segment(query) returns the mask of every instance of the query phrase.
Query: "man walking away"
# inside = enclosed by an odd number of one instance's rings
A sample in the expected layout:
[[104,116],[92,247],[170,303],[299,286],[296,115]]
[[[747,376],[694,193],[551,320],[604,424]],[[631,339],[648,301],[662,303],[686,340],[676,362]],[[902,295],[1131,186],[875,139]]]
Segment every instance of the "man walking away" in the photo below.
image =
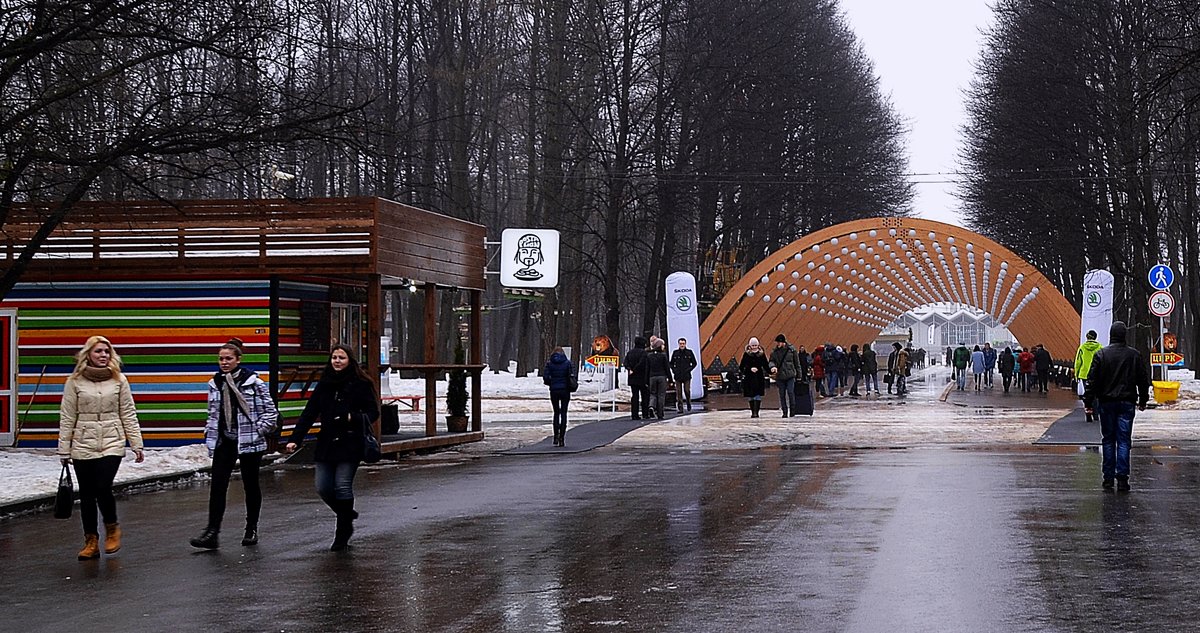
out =
[[990,389],[993,388],[993,373],[996,367],[997,359],[997,350],[991,346],[990,342],[985,342],[983,350],[985,366],[984,381],[985,386]]
[[1034,352],[1035,362],[1035,367],[1037,374],[1039,393],[1048,393],[1048,382],[1052,364],[1052,359],[1050,353],[1046,350],[1042,344],[1038,344]]
[[795,391],[796,378],[801,373],[797,350],[787,342],[785,335],[781,333],[775,337],[775,347],[771,354],[769,365],[771,375],[775,380],[778,388],[782,417],[787,418],[790,414],[799,414]]
[[624,363],[627,374],[627,380],[631,390],[631,419],[637,420],[643,417],[650,418],[649,407],[648,377],[646,363],[646,350],[647,342],[645,338],[639,336],[634,338],[634,348],[627,353]]
[[1095,422],[1095,417],[1092,413],[1095,405],[1084,398],[1086,391],[1086,382],[1089,378],[1092,362],[1095,355],[1102,347],[1097,340],[1098,334],[1093,330],[1089,330],[1086,335],[1086,341],[1078,348],[1074,364],[1074,372],[1077,382],[1077,392],[1083,402],[1086,414],[1086,422]]
[[1137,350],[1126,345],[1127,327],[1122,321],[1115,321],[1110,328],[1110,344],[1095,353],[1089,369],[1085,402],[1095,404],[1092,412],[1098,414],[1102,433],[1102,461],[1103,488],[1111,491],[1115,478],[1118,491],[1129,491],[1131,436],[1135,410],[1144,410],[1149,397],[1149,369]]
[[687,340],[681,337],[678,341],[678,349],[673,351],[670,358],[670,364],[672,375],[676,385],[676,399],[677,411],[682,411],[682,407],[686,402],[686,409],[691,412],[691,374],[697,365],[697,361],[693,352],[687,348]]
[[965,390],[967,368],[971,358],[971,352],[961,341],[959,347],[954,350],[953,366],[954,368],[957,390]]

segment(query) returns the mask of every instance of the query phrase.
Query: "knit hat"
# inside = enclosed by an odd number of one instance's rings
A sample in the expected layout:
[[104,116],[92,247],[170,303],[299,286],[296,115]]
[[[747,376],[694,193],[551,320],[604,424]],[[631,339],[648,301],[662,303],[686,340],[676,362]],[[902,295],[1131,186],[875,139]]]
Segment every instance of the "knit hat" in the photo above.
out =
[[1110,343],[1126,344],[1127,328],[1125,323],[1121,321],[1114,321],[1110,328]]
[[751,337],[748,342],[748,346],[758,346],[760,345],[759,340],[755,337]]
[[776,336],[774,340],[779,343],[785,343],[788,341],[787,340],[784,334],[781,333]]

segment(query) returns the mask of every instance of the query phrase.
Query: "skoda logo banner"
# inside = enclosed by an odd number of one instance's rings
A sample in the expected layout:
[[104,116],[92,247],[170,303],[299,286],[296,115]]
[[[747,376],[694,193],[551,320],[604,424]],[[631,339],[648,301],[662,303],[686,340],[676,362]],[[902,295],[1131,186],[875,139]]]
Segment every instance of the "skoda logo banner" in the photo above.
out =
[[1099,307],[1101,303],[1101,297],[1098,292],[1092,291],[1087,294],[1086,302],[1089,307]]

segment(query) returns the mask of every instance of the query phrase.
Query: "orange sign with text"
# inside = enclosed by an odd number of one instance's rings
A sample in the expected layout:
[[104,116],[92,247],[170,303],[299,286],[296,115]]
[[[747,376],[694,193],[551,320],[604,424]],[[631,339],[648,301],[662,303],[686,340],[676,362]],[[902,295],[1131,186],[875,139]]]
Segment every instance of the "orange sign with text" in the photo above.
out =
[[1173,352],[1167,353],[1151,353],[1151,364],[1156,365],[1170,365],[1181,364],[1184,360],[1184,356]]

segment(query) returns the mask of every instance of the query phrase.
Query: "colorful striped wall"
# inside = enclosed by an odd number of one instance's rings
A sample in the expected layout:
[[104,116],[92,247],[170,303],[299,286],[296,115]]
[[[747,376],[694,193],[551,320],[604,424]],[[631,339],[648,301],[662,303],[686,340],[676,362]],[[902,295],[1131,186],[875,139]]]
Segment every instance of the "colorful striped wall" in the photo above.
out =
[[[171,446],[202,441],[206,407],[207,381],[216,370],[217,348],[235,335],[245,343],[244,364],[269,379],[270,282],[266,280],[215,281],[82,282],[18,285],[0,305],[18,309],[19,396],[18,421],[22,428],[17,440],[21,446],[53,446],[57,439],[57,412],[63,384],[75,366],[72,357],[92,333],[108,337],[121,357],[132,388],[147,446]],[[280,367],[323,364],[326,354],[300,352],[300,300],[324,301],[329,289],[321,284],[282,282],[280,286]],[[298,383],[280,396],[280,409],[286,420],[295,420],[303,406]]]

